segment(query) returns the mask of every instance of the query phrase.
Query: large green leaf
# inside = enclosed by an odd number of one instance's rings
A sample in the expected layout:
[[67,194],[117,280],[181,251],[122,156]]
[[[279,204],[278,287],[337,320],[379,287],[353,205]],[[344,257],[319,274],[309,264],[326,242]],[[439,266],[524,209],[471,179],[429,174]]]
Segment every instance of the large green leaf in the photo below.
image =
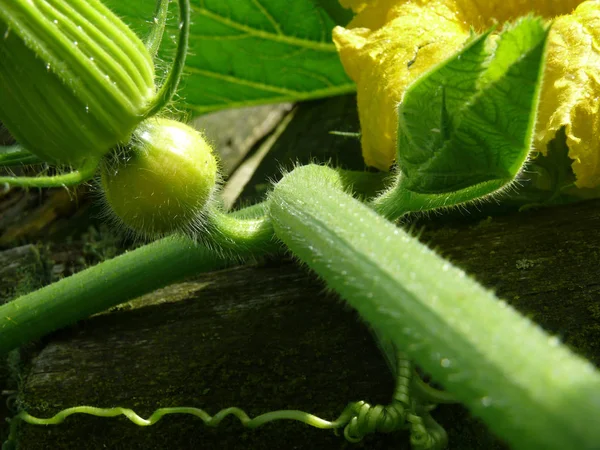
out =
[[[339,7],[333,7],[331,0],[192,0],[192,21],[190,45],[185,78],[179,93],[185,106],[197,113],[227,108],[254,105],[263,103],[302,100],[335,95],[354,91],[354,85],[345,74],[331,39],[331,30],[338,23],[346,21],[348,17]],[[143,37],[148,35],[154,7],[153,0],[105,0],[106,4]],[[165,65],[169,63],[177,35],[175,27],[171,25],[158,55]],[[175,25],[177,13],[175,8],[171,8]]]

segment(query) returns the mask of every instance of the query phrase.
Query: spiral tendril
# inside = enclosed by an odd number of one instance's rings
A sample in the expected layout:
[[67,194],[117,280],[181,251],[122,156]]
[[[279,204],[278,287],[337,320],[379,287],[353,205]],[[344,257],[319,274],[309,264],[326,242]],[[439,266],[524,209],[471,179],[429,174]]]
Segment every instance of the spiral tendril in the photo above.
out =
[[399,430],[405,428],[405,422],[406,414],[403,406],[397,402],[387,406],[377,405],[373,406],[363,401],[353,403],[354,410],[352,417],[344,429],[344,437],[350,442],[358,442],[364,438],[367,434],[371,434],[377,432],[387,433]]
[[16,441],[16,425],[21,421],[34,425],[57,425],[63,423],[72,414],[85,414],[100,417],[116,417],[122,415],[138,426],[150,426],[155,424],[165,416],[171,414],[188,414],[200,418],[206,426],[217,427],[227,416],[235,416],[245,428],[253,429],[275,420],[294,420],[319,429],[343,430],[345,439],[353,443],[360,442],[366,435],[378,432],[387,433],[409,429],[412,450],[442,450],[447,444],[447,435],[443,428],[428,414],[436,405],[431,403],[432,398],[439,397],[443,400],[447,394],[425,385],[416,372],[413,365],[404,354],[398,352],[396,360],[396,385],[392,402],[388,405],[371,405],[364,401],[350,402],[335,421],[328,421],[312,414],[297,410],[281,410],[269,412],[252,418],[240,408],[230,407],[221,410],[212,416],[203,410],[195,407],[170,407],[156,409],[146,420],[131,409],[119,407],[105,408],[82,406],[67,408],[48,418],[37,418],[22,410],[10,420],[10,434],[2,449],[11,448]]
[[393,396],[394,400],[402,404],[406,407],[410,405],[411,391],[411,384],[414,370],[413,369],[413,365],[409,359],[402,353],[398,352],[397,359],[397,365],[396,384],[394,394]]
[[168,414],[188,414],[200,418],[206,426],[216,427],[228,416],[235,416],[246,428],[253,429],[276,420],[295,420],[320,429],[340,429],[344,426],[344,437],[350,442],[358,442],[367,434],[378,432],[387,433],[407,428],[407,422],[411,428],[411,440],[420,445],[414,449],[421,450],[442,448],[435,446],[436,438],[428,429],[421,418],[414,414],[406,414],[404,406],[398,402],[385,406],[380,405],[372,406],[362,400],[349,404],[335,421],[328,421],[311,414],[297,410],[284,410],[274,411],[250,418],[246,412],[236,407],[225,408],[212,416],[202,409],[191,407],[174,407],[157,409],[146,420],[131,409],[119,407],[103,408],[88,406],[78,406],[65,409],[50,418],[39,418],[22,411],[10,420],[11,429],[6,448],[16,441],[16,427],[19,421],[34,425],[57,425],[63,423],[66,418],[74,414],[85,414],[100,417],[116,417],[122,415],[138,426],[152,426]]

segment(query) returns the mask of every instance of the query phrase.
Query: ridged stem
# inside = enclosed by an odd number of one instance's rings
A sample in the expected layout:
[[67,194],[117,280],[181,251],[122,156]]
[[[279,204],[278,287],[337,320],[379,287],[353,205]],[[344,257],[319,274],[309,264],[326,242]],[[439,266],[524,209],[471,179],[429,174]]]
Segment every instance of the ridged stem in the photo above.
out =
[[430,194],[415,192],[405,188],[403,184],[403,175],[399,172],[390,187],[371,202],[373,209],[381,215],[389,220],[394,221],[408,213],[415,212],[421,212],[435,210],[442,211],[446,209],[473,202],[477,199],[482,198],[491,192],[498,191],[511,182],[511,179],[494,180],[478,184],[468,188],[442,194],[438,193]]
[[410,235],[392,224],[346,193],[337,173],[324,167],[306,166],[294,170],[277,185],[270,196],[270,212],[276,234],[296,256],[310,267],[357,310],[364,319],[420,365],[494,431],[504,438],[516,449],[596,449],[600,440],[600,428],[594,425],[594,418],[600,417],[600,374],[591,363],[576,355],[551,336]]
[[[264,254],[277,252],[281,247],[280,243],[275,239],[271,219],[268,213],[268,202],[264,202],[230,213],[226,213],[217,205],[210,205],[204,229],[199,234],[199,239],[205,245],[217,251],[224,252],[233,258],[249,258]],[[363,198],[370,198],[380,191],[387,174],[335,169],[339,176],[344,188]]]

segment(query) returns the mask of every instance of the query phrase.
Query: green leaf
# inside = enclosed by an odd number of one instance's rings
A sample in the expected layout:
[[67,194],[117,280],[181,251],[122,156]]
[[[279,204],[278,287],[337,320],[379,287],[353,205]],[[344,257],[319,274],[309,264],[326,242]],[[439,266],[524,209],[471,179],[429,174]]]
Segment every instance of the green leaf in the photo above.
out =
[[399,108],[398,158],[401,168],[418,167],[428,161],[444,144],[449,138],[453,128],[452,123],[477,91],[478,82],[485,70],[484,64],[489,55],[485,48],[488,32],[467,43],[463,49],[431,70],[409,87]]
[[[192,0],[192,22],[189,54],[187,60],[186,74],[179,92],[184,106],[198,113],[227,108],[255,105],[265,103],[303,100],[352,92],[356,88],[344,71],[331,38],[331,31],[338,21],[345,21],[347,17],[343,10],[333,5],[333,0],[296,0],[289,2],[278,0]],[[107,5],[129,24],[141,36],[147,35],[155,4],[147,0],[106,0]],[[177,10],[171,7],[171,22],[159,53],[163,65],[168,64],[175,44]]]
[[[482,38],[477,39],[460,52],[428,73],[409,88],[399,109],[398,150],[398,165],[401,172],[395,186],[375,201],[376,208],[388,217],[397,217],[405,212],[446,207],[479,199],[503,188],[513,182],[522,169],[530,152],[544,64],[545,44],[548,30],[541,19],[526,17],[505,28],[488,58],[483,58]],[[486,47],[494,45],[491,34],[487,39]]]
[[354,16],[354,15],[351,9],[346,9],[342,7],[338,0],[315,0],[315,3],[325,11],[335,21],[336,25],[340,25],[343,26],[347,25]]
[[[441,73],[445,76],[439,88],[423,90],[420,85],[407,93],[407,98],[412,95],[417,96],[409,104],[419,103],[423,115],[428,109],[436,111],[437,117],[419,116],[417,110],[407,111],[404,105],[400,105],[400,150],[398,155],[401,169],[406,176],[404,186],[410,190],[426,194],[448,193],[489,181],[503,180],[506,184],[515,178],[529,154],[538,96],[546,31],[541,21],[536,19],[524,19],[502,33],[497,49],[488,64],[482,59],[480,39],[466,49],[425,79],[424,86],[440,81]],[[436,145],[425,148],[414,141],[412,131],[418,127],[433,136],[448,134],[447,139],[432,139]],[[412,121],[411,129],[405,124]],[[423,117],[430,121],[423,123]]]
[[18,145],[13,145],[9,146],[0,146],[0,167],[5,167],[28,164],[39,164],[43,162],[39,157],[24,149]]

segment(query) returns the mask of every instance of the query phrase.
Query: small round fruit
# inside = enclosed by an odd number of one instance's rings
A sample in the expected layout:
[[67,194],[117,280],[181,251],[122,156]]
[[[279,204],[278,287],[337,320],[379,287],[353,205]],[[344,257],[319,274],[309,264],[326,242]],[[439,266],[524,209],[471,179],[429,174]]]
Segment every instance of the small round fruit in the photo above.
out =
[[118,155],[113,161],[108,161],[102,166],[101,183],[107,203],[118,218],[125,226],[143,235],[152,237],[166,235],[175,231],[192,232],[199,228],[197,224],[214,192],[217,180],[217,163],[211,148],[201,133],[187,125],[173,120],[161,118],[152,118],[143,122],[135,131],[130,145],[125,154]]

